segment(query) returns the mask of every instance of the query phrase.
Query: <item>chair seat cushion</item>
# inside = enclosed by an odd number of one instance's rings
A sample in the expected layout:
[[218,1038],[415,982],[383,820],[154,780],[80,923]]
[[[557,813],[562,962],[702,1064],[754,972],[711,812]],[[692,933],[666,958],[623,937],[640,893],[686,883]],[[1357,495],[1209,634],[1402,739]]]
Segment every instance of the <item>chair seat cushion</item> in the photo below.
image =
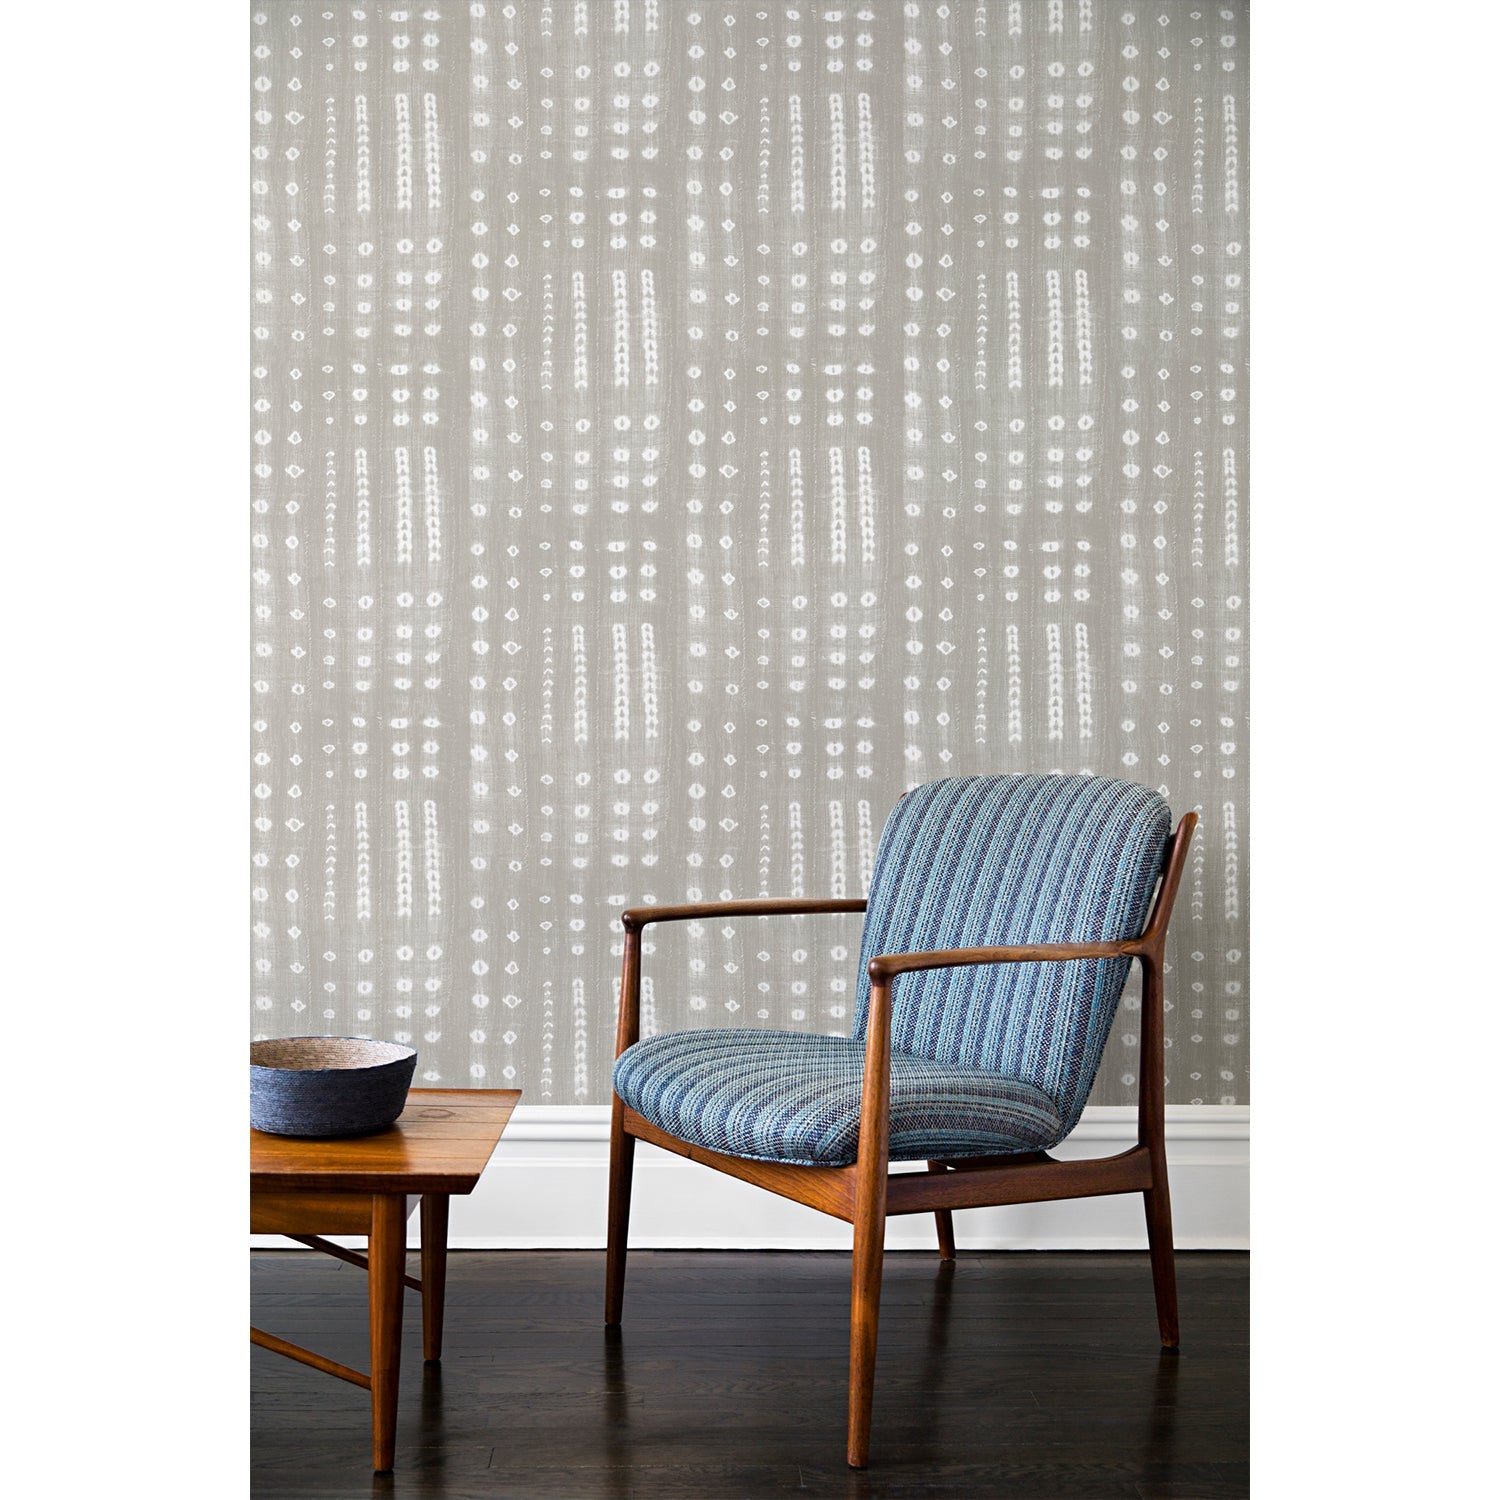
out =
[[[613,1083],[621,1099],[652,1124],[679,1139],[739,1158],[838,1167],[856,1161],[864,1064],[864,1042],[839,1037],[760,1029],[698,1029],[659,1034],[630,1046],[614,1064]],[[985,1070],[950,1065],[908,1053],[892,1051],[889,1155],[892,1160],[931,1159],[1042,1150],[1065,1135],[1061,1116],[1051,1100],[1035,1086]]]

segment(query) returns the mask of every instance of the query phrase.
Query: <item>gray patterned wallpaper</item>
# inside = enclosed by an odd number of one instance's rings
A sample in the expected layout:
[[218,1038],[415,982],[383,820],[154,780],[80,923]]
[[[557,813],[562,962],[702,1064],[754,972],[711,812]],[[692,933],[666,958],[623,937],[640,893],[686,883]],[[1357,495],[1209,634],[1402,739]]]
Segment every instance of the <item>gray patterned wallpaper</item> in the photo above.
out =
[[[937,776],[990,771],[1092,771],[1140,779],[1205,820],[1179,908],[1168,1034],[1169,1101],[1246,1103],[1246,19],[1243,5],[886,0],[863,4],[649,0],[356,6],[266,2],[252,10],[253,1031],[365,1032],[414,1042],[425,1081],[524,1087],[530,1104],[607,1099],[621,907],[628,903],[864,890],[883,816],[903,788]],[[647,949],[646,1025],[754,1025],[848,1031],[858,920],[838,917],[662,929]],[[1118,1021],[1094,1101],[1132,1099],[1137,1038],[1130,1009]]]

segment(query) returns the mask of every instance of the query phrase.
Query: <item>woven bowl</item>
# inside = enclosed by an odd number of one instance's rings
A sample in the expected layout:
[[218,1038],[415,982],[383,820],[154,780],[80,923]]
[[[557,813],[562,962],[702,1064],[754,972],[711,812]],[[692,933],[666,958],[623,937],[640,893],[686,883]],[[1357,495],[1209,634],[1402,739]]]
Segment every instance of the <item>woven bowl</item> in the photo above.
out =
[[416,1049],[386,1041],[343,1037],[307,1036],[263,1040],[251,1043],[251,1125],[262,1132],[284,1136],[328,1138],[369,1134],[391,1127],[404,1108],[417,1061]]

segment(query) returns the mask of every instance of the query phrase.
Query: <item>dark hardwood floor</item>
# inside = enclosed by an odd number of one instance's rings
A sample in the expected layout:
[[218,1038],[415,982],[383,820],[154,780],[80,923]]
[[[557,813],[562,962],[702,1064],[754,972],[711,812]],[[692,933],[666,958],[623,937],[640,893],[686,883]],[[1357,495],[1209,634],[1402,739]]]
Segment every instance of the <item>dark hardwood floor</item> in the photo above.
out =
[[[252,1350],[252,1496],[282,1500],[375,1495],[533,1500],[735,1500],[739,1497],[1012,1497],[1016,1500],[1220,1500],[1248,1495],[1248,1256],[1201,1252],[1178,1255],[1183,1349],[1160,1352],[1145,1253],[963,1253],[954,1266],[925,1253],[887,1253],[870,1469],[858,1474],[844,1467],[849,1256],[828,1253],[632,1252],[622,1332],[607,1336],[602,1326],[603,1252],[454,1252],[450,1257],[444,1363],[423,1369],[418,1296],[408,1293],[396,1473],[370,1474],[368,1397],[360,1390],[259,1349]],[[367,1368],[365,1276],[359,1270],[310,1252],[252,1253],[255,1322],[359,1368]]]

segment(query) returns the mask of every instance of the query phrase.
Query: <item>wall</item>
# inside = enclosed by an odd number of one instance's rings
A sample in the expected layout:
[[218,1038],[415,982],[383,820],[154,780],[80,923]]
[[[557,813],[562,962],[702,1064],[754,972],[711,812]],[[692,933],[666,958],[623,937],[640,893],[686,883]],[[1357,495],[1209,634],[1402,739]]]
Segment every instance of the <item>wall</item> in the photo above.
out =
[[[1086,770],[1143,780],[1204,819],[1178,915],[1168,1022],[1169,1102],[1245,1104],[1246,17],[1242,4],[691,4],[684,0],[364,7],[265,3],[252,11],[253,1032],[364,1032],[413,1041],[422,1082],[523,1086],[529,1106],[596,1104],[607,1098],[621,905],[736,895],[861,892],[888,806],[914,781],[978,771]],[[847,1031],[858,933],[852,918],[680,928],[647,945],[647,1026],[752,1025]],[[1134,1027],[1123,1011],[1093,1097],[1106,1106],[1134,1098]]]

